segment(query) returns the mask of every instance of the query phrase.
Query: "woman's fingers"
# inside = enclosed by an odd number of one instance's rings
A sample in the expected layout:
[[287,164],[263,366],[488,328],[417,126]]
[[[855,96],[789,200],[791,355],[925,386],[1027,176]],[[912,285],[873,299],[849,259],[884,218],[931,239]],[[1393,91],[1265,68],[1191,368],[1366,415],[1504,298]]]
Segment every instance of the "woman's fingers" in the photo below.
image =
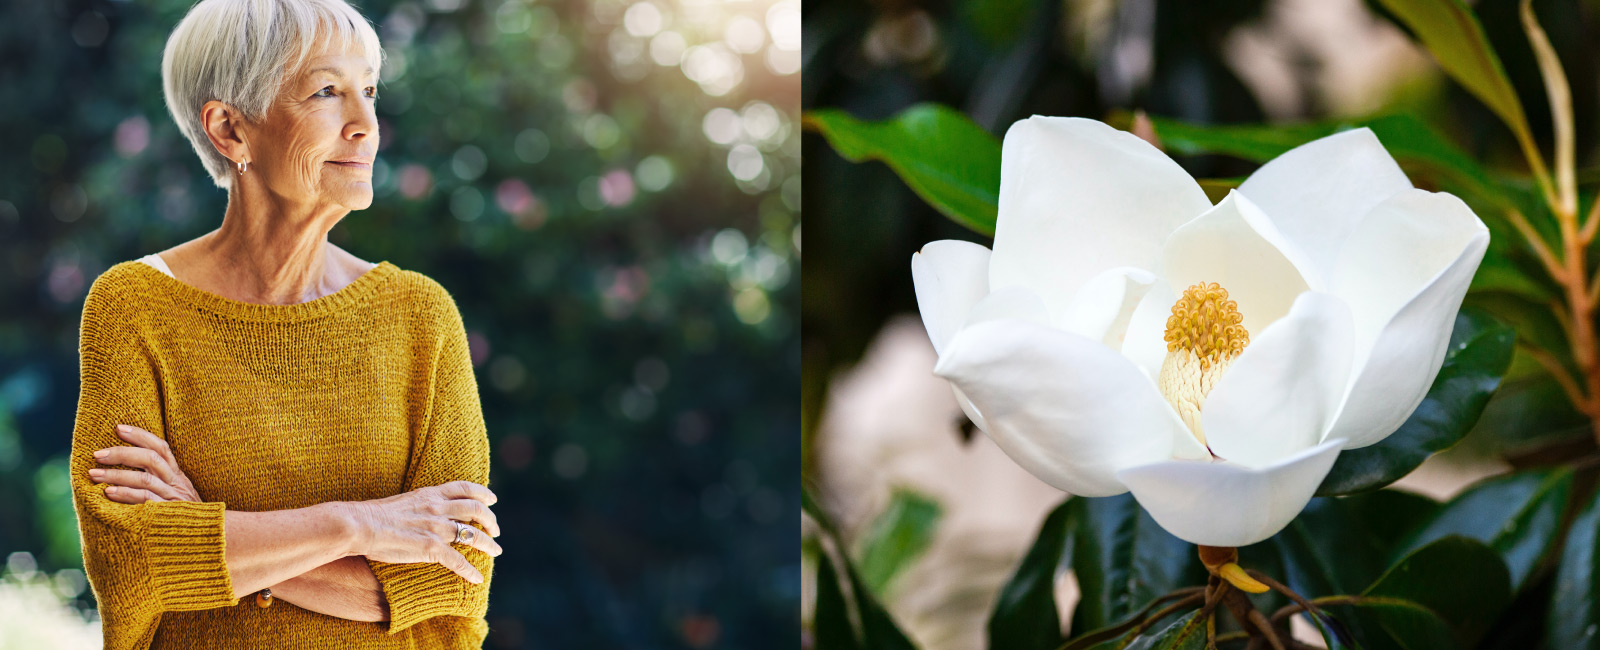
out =
[[91,469],[90,474],[91,479],[96,482],[141,489],[155,494],[165,500],[183,500],[182,496],[171,486],[148,472],[132,470],[104,469]]
[[463,480],[446,483],[437,488],[444,497],[451,499],[471,499],[479,501],[485,505],[492,506],[497,502],[497,496],[487,488],[478,484]]
[[155,451],[139,447],[113,447],[102,450],[103,455],[97,452],[95,457],[97,462],[103,465],[121,465],[143,469],[154,474],[158,478],[169,484],[175,482],[170,467],[164,458]]
[[482,575],[463,555],[448,544],[443,544],[435,551],[437,562],[474,584],[481,584],[484,580]]
[[443,504],[444,514],[451,519],[464,522],[475,522],[481,525],[491,537],[499,537],[500,531],[496,516],[480,501],[468,499],[453,499]]
[[119,436],[125,440],[140,447],[152,450],[164,457],[170,458],[170,447],[165,440],[141,428],[130,425],[119,425],[115,428]]
[[[471,540],[463,544],[479,550],[493,557],[498,557],[503,553],[503,549],[497,542],[480,530],[469,526],[468,528],[474,533]],[[454,542],[454,532],[451,533],[451,541]],[[454,529],[456,522],[452,521],[452,529]]]
[[116,502],[134,505],[150,502],[161,502],[166,500],[144,489],[114,486],[108,486],[105,492],[108,499]]

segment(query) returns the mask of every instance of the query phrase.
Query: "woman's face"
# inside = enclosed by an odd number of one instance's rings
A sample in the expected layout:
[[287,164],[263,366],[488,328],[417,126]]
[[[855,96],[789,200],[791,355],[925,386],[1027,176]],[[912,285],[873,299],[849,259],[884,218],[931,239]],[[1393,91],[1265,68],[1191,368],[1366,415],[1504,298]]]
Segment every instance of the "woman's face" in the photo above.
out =
[[242,126],[250,154],[247,174],[257,174],[270,193],[291,203],[336,206],[355,211],[369,207],[373,198],[372,169],[379,143],[379,131],[374,108],[377,78],[359,49],[340,52],[325,50],[310,58],[302,70],[289,80],[261,123]]

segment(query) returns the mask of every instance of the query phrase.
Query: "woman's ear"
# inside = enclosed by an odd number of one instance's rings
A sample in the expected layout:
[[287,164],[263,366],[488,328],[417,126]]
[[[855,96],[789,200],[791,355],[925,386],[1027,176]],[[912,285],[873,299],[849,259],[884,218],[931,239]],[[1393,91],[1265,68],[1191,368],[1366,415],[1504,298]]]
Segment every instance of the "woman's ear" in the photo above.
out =
[[241,112],[215,99],[205,103],[202,107],[201,121],[207,136],[211,142],[223,156],[236,163],[242,160],[249,160],[248,144],[244,141],[244,135],[239,127],[243,124]]

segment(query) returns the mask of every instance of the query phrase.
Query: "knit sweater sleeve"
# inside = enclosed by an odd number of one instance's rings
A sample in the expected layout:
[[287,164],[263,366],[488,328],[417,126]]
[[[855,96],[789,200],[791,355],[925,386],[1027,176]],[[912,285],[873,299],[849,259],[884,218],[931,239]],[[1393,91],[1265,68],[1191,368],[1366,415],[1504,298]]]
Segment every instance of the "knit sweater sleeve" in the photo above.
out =
[[109,500],[103,485],[92,482],[87,471],[97,466],[93,451],[129,444],[115,436],[114,426],[128,423],[166,439],[155,362],[139,342],[125,306],[142,302],[135,283],[111,270],[95,281],[84,304],[80,335],[81,385],[70,456],[71,486],[79,526],[86,572],[97,600],[107,650],[147,648],[164,612],[208,609],[235,605],[236,601],[225,561],[224,502],[163,502],[128,505]]
[[[446,293],[440,346],[434,372],[424,440],[417,441],[403,490],[409,491],[461,480],[487,485],[489,477],[489,446],[463,321]],[[482,584],[474,585],[437,563],[393,564],[367,560],[388,601],[390,612],[389,630],[390,635],[425,622],[417,633],[437,639],[438,647],[480,648],[488,631],[485,617],[494,558],[485,553],[462,544],[453,544],[486,578]]]

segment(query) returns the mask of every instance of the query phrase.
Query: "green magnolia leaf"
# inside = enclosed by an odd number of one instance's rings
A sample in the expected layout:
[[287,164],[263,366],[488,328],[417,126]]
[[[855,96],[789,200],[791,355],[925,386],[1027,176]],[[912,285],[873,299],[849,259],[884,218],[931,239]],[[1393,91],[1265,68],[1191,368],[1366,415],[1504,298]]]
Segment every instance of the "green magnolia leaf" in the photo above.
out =
[[1600,498],[1591,497],[1591,501],[1571,524],[1556,573],[1555,585],[1546,622],[1548,647],[1566,650],[1600,650],[1600,582],[1596,579],[1600,556]]
[[896,489],[892,494],[890,503],[862,538],[859,566],[863,578],[873,593],[883,594],[893,577],[923,553],[931,543],[942,514],[939,504],[917,493],[904,489]]
[[1453,445],[1471,429],[1510,363],[1515,337],[1513,330],[1486,314],[1472,310],[1463,310],[1457,317],[1445,360],[1432,386],[1420,405],[1396,432],[1376,444],[1340,453],[1333,468],[1318,489],[1318,495],[1341,495],[1375,489],[1389,484],[1413,470],[1430,455]]
[[[1489,628],[1497,615],[1511,603],[1510,576],[1498,553],[1480,542],[1460,536],[1451,536],[1435,541],[1403,557],[1360,595],[1364,597],[1414,603],[1447,624],[1463,647],[1472,647]],[[1414,629],[1425,630],[1430,627],[1414,607],[1392,603],[1377,613],[1381,626],[1392,635],[1402,639],[1408,638],[1402,632]],[[1382,647],[1368,642],[1368,648]],[[1404,643],[1402,647],[1415,647]]]
[[1365,650],[1459,650],[1470,646],[1463,645],[1445,621],[1427,607],[1408,599],[1371,599],[1359,605],[1342,605],[1325,608],[1333,620],[1332,625],[1340,625],[1349,638],[1340,638],[1337,634],[1331,633],[1326,625],[1319,626],[1330,648],[1361,648]]
[[[1309,598],[1357,593],[1382,575],[1387,548],[1384,538],[1373,531],[1384,527],[1381,521],[1371,526],[1353,499],[1315,498],[1285,529],[1263,544],[1276,548],[1284,572],[1277,577],[1297,592]],[[1250,566],[1266,572],[1266,567]]]
[[1082,595],[1073,615],[1071,630],[1075,633],[1103,628],[1124,619],[1155,598],[1178,588],[1205,584],[1206,574],[1194,546],[1175,537],[1163,529],[1141,508],[1129,493],[1112,497],[1070,499],[1067,505],[1076,510],[1073,545],[1073,566]]
[[[852,632],[847,635],[851,640],[861,639],[861,648],[893,650],[916,650],[914,645],[897,626],[884,608],[878,602],[847,558],[841,558],[843,573],[849,584],[854,601],[856,618],[861,627],[859,636]],[[834,548],[843,548],[837,535],[837,530],[808,487],[802,486],[802,511],[816,521],[823,534]],[[818,623],[822,620],[823,579],[827,577],[836,593],[828,595],[829,599],[838,596],[841,603],[845,600],[838,588],[839,582],[834,567],[825,549],[819,556]],[[835,612],[829,611],[829,638],[838,639],[841,634]],[[846,630],[852,630],[846,617]],[[822,632],[818,629],[819,643]],[[830,648],[826,644],[818,648]]]
[[1443,70],[1485,104],[1522,138],[1529,131],[1523,108],[1495,52],[1490,45],[1481,26],[1474,15],[1460,0],[1378,0],[1381,4],[1409,29],[1435,57]]
[[1364,527],[1379,549],[1384,550],[1385,568],[1401,555],[1391,552],[1402,543],[1419,522],[1431,519],[1441,508],[1440,503],[1428,497],[1409,492],[1392,489],[1382,489],[1336,498]]
[[1206,644],[1206,633],[1205,620],[1200,618],[1197,613],[1191,613],[1181,617],[1158,632],[1140,635],[1133,643],[1127,646],[1127,650],[1202,650]]
[[1394,557],[1402,556],[1435,541],[1451,535],[1459,535],[1483,542],[1501,554],[1509,570],[1513,590],[1520,589],[1555,539],[1563,511],[1571,494],[1574,475],[1569,468],[1516,474],[1483,482],[1463,492],[1418,527],[1396,550]]
[[1074,500],[1070,499],[1057,507],[1046,517],[1035,542],[1024,557],[1011,579],[1001,591],[995,608],[988,622],[989,648],[1013,648],[1018,650],[1049,649],[1058,647],[1063,641],[1054,590],[1055,576],[1064,559],[1072,556],[1072,542],[1075,530],[1077,508],[1072,505]]
[[826,552],[818,553],[817,590],[813,628],[817,648],[836,650],[856,650],[860,648],[849,618],[848,606],[840,587],[837,574]]
[[824,109],[808,112],[802,117],[805,126],[822,134],[840,155],[854,162],[878,160],[888,164],[911,189],[936,209],[958,223],[986,236],[994,236],[1000,180],[1001,142],[958,111],[938,104],[917,104],[883,122],[863,122],[838,109]]
[[[1442,188],[1492,205],[1509,206],[1512,189],[1495,181],[1479,163],[1416,117],[1408,114],[1390,114],[1350,120],[1339,120],[1292,125],[1199,125],[1158,117],[1150,118],[1159,139],[1168,152],[1179,155],[1224,154],[1259,163],[1264,163],[1302,144],[1350,128],[1366,127],[1371,129],[1390,154],[1415,179],[1431,180]],[[1488,215],[1491,221],[1499,215]]]
[[853,567],[846,565],[845,572],[850,582],[862,627],[863,647],[875,650],[915,650],[915,646],[904,634],[894,622],[892,618],[872,594]]

